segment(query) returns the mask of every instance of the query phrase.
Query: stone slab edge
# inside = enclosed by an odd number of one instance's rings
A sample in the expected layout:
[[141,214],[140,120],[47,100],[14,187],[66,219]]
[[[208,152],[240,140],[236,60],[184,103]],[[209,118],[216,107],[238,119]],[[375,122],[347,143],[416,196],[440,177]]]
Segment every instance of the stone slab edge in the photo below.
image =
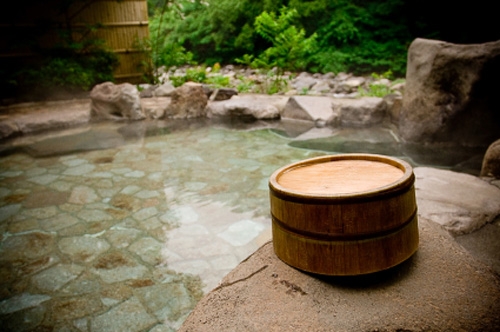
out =
[[487,267],[476,260],[459,246],[440,226],[421,218],[419,222],[420,246],[416,254],[406,262],[389,270],[361,277],[322,277],[304,273],[285,264],[274,254],[272,242],[268,242],[226,276],[219,285],[201,300],[182,326],[178,331],[376,331],[500,331],[500,278]]

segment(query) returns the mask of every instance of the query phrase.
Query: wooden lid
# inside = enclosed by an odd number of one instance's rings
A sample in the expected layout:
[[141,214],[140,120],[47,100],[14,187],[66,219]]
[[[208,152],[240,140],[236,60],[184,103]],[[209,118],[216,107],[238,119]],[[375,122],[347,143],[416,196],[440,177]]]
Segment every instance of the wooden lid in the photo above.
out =
[[402,170],[386,163],[366,160],[338,160],[293,168],[288,171],[283,173],[278,179],[278,183],[285,188],[309,194],[336,194],[360,192],[380,188],[395,182],[401,178],[404,174]]
[[307,197],[315,199],[328,198],[342,199],[346,198],[363,197],[409,188],[413,184],[414,178],[411,166],[405,162],[396,158],[370,154],[340,154],[313,158],[288,165],[274,172],[269,181],[270,189],[276,194],[283,194],[288,196]]

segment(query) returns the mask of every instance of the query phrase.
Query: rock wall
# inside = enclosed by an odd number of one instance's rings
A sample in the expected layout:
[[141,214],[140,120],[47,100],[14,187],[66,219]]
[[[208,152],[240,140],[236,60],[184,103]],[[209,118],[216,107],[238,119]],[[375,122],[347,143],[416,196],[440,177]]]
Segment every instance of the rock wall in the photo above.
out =
[[409,46],[406,85],[399,125],[401,135],[406,141],[415,142],[451,142],[469,145],[488,145],[500,136],[500,101],[496,96],[500,71],[500,41],[473,45],[458,45],[435,40],[417,39]]

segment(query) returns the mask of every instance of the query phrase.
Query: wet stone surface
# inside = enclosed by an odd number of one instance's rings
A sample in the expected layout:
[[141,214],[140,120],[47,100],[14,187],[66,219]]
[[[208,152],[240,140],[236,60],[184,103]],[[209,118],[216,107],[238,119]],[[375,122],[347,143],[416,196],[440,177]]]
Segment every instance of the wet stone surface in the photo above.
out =
[[[66,331],[176,331],[203,294],[215,287],[224,276],[270,237],[267,179],[272,172],[286,163],[318,155],[320,153],[286,147],[287,140],[267,130],[252,132],[203,127],[195,130],[180,130],[164,135],[136,139],[113,148],[34,158],[24,153],[14,153],[0,159],[0,317],[2,329],[16,331],[39,329]],[[63,136],[36,142],[36,149],[52,151],[51,144],[61,145],[72,138]]]
[[[253,130],[231,129],[194,122],[185,122],[179,127],[145,127],[141,124],[105,124],[25,139],[24,144],[8,146],[0,160],[0,326],[7,331],[51,330],[60,331],[176,331],[203,294],[214,288],[227,273],[270,238],[269,198],[267,180],[275,170],[292,162],[329,153],[337,144],[341,153],[352,144],[357,152],[378,152],[358,150],[363,146],[373,149],[377,142],[387,150],[387,141],[397,147],[397,137],[387,131],[369,133],[364,130],[348,143],[343,137],[332,143],[333,129],[318,129],[319,133],[307,134],[294,138],[287,134],[287,128]],[[371,144],[359,143],[370,136]]]

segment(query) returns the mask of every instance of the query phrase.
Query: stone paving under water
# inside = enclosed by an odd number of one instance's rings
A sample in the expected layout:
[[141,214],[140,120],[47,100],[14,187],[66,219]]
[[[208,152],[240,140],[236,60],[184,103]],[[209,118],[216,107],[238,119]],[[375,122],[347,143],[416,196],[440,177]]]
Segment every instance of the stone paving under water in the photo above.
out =
[[[271,237],[268,195],[268,178],[276,169],[295,161],[325,154],[308,146],[290,147],[290,139],[270,129],[240,130],[203,125],[187,126],[178,130],[162,128],[145,135],[125,134],[130,128],[126,125],[113,124],[71,130],[56,136],[34,138],[22,149],[12,150],[0,159],[0,323],[2,330],[13,331],[47,330],[60,331],[176,331],[204,293],[217,286],[221,278]],[[69,151],[81,151],[66,154],[63,147],[69,147]]]
[[[0,285],[0,318],[5,329],[16,331],[32,330],[37,327],[58,331],[175,331],[203,294],[217,285],[220,279],[270,237],[267,179],[274,170],[289,162],[309,157],[316,153],[285,146],[287,140],[269,131],[250,132],[204,127],[193,130],[183,130],[164,135],[141,138],[115,148],[39,158],[17,153],[0,159]],[[69,140],[63,137],[51,142]]]

